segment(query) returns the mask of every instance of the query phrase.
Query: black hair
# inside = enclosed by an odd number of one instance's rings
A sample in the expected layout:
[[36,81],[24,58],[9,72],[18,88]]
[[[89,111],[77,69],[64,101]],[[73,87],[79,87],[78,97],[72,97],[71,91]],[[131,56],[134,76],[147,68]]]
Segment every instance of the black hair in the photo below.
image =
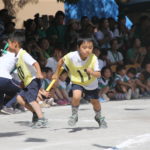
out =
[[60,16],[63,16],[65,19],[65,13],[62,11],[57,11],[55,15],[55,19],[56,18]]
[[15,33],[9,36],[8,39],[9,40],[12,42],[14,42],[15,41],[19,43],[20,47],[22,46],[25,40],[25,36],[24,33],[20,32],[15,32]]
[[79,37],[77,41],[77,44],[80,48],[81,44],[83,44],[85,42],[92,42],[94,47],[94,42],[92,38],[93,37],[87,36],[83,36],[83,35]]
[[101,71],[102,76],[104,76],[105,71],[108,69],[109,69],[112,74],[112,71],[110,67],[106,66],[107,67],[103,67]]
[[44,67],[40,69],[42,70],[40,71],[47,73],[50,71],[51,72],[52,72],[52,68],[48,67]]
[[100,56],[107,56],[108,52],[109,51],[102,50]]
[[126,69],[124,65],[118,65],[116,68],[116,72],[118,72]]
[[60,75],[60,76],[65,73],[67,73],[67,72],[64,68],[63,70]]
[[130,74],[136,75],[137,72],[135,68],[132,67],[128,69],[127,73],[132,73]]
[[113,45],[114,41],[117,41],[118,43],[118,39],[117,38],[113,38],[110,42],[111,47]]

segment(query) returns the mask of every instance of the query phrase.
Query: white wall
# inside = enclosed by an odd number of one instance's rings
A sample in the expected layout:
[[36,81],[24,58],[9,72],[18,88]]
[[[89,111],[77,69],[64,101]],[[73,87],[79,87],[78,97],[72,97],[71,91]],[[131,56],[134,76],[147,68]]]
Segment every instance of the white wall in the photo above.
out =
[[[16,18],[17,18],[16,22],[16,26],[17,28],[21,28],[23,24],[23,21],[29,18],[33,18],[34,16],[34,14],[39,13],[41,15],[46,14],[50,15],[54,15],[56,12],[56,11],[60,10],[64,11],[64,4],[62,3],[57,3],[56,0],[38,0],[40,1],[36,4],[34,4],[30,3],[26,5],[23,9],[19,10],[19,12],[17,14]],[[1,10],[4,6],[1,0],[0,1],[0,8]]]

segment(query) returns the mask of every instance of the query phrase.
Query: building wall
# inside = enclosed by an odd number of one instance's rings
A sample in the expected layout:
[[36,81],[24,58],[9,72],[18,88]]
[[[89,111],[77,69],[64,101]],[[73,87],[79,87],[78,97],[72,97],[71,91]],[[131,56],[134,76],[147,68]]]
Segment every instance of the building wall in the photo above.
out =
[[[26,5],[23,9],[19,10],[19,12],[17,14],[16,19],[17,17],[16,23],[16,27],[18,28],[22,28],[23,22],[25,20],[29,18],[33,18],[36,13],[39,13],[41,15],[47,14],[49,15],[53,15],[59,10],[65,11],[64,10],[64,4],[62,3],[57,3],[56,0],[38,0],[40,1],[36,4],[34,4],[30,3]],[[4,6],[1,0],[0,2],[0,8],[1,10]]]

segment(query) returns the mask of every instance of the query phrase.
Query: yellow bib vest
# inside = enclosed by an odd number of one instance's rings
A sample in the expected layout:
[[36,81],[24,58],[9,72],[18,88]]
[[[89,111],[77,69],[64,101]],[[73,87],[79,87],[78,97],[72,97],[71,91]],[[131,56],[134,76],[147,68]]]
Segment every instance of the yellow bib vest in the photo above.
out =
[[93,81],[97,79],[97,78],[88,74],[86,70],[88,68],[90,68],[94,70],[94,68],[96,60],[96,56],[93,54],[91,54],[88,59],[86,63],[82,66],[78,67],[74,65],[76,64],[72,64],[74,63],[69,59],[67,55],[65,57],[64,55],[64,60],[65,64],[68,68],[69,72],[69,76],[71,81],[73,84],[84,85],[88,85],[93,82]]
[[25,86],[25,87],[29,85],[33,79],[33,77],[30,71],[25,63],[23,59],[24,54],[27,53],[25,50],[21,50],[19,56],[16,66],[17,67],[18,75],[21,81],[23,81],[23,82]]

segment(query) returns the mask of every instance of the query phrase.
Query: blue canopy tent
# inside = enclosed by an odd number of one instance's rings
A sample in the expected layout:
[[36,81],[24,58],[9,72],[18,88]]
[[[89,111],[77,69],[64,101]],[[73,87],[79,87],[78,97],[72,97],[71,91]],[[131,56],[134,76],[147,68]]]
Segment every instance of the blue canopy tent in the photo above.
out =
[[[88,16],[89,18],[93,18],[91,17],[96,16],[100,18],[107,18],[111,17],[115,19],[117,21],[119,13],[119,10],[118,5],[115,0],[79,0],[81,1],[76,4],[73,4],[75,5],[65,3],[65,8],[66,18],[68,19],[72,18],[76,19],[80,19],[83,16]],[[127,21],[127,27],[129,27],[130,28],[132,24],[130,20],[126,17]]]
[[116,20],[117,20],[118,12],[119,14],[118,10],[118,6],[115,1],[116,0],[82,0],[76,4],[73,5],[69,4],[66,3],[65,6],[66,17],[69,18],[79,19],[83,16],[88,16],[90,18],[94,16],[98,16],[100,18],[107,17],[105,18],[111,17],[115,19]]

